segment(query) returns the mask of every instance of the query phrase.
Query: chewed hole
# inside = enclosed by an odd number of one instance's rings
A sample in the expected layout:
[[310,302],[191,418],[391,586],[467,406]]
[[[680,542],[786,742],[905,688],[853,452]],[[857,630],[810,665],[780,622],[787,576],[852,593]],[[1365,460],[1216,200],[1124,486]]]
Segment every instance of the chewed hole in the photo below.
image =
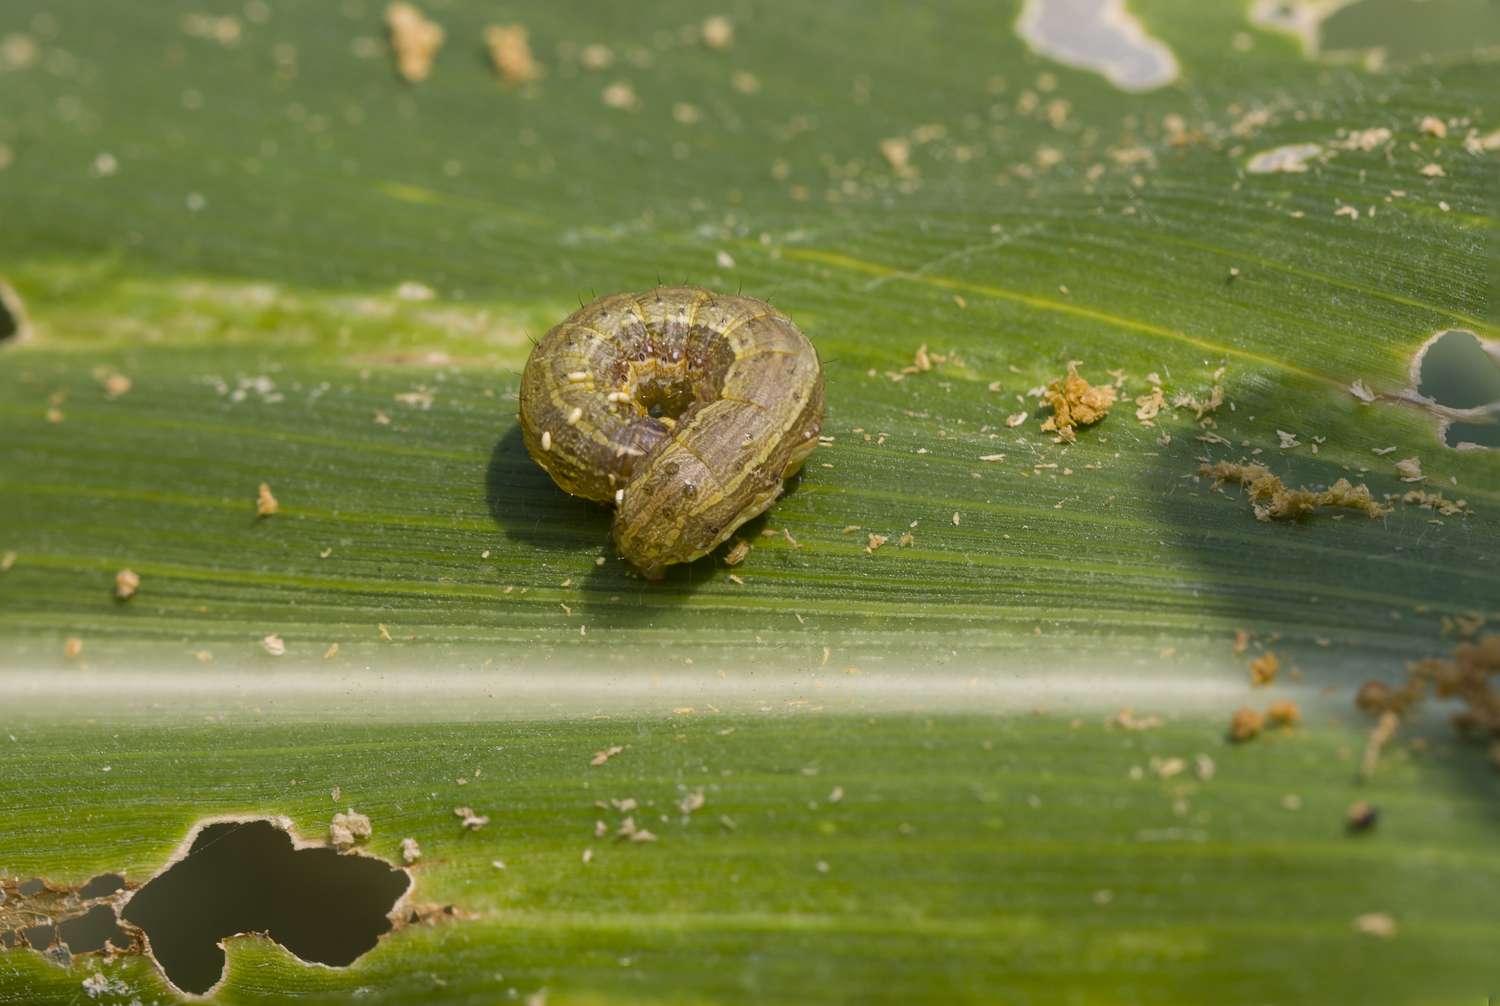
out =
[[1448,424],[1444,431],[1444,441],[1446,446],[1454,448],[1473,446],[1488,448],[1500,448],[1500,421],[1488,424],[1453,422]]
[[118,874],[108,873],[94,877],[78,890],[78,896],[86,901],[109,896],[125,888],[125,879]]
[[56,925],[57,938],[74,954],[92,953],[105,950],[107,944],[121,951],[128,950],[132,944],[131,937],[120,926],[114,910],[109,904],[94,905],[82,915],[61,921]]
[[1448,330],[1429,342],[1421,356],[1417,370],[1417,392],[1447,408],[1466,409],[1476,408],[1500,401],[1500,361],[1488,352],[1475,333],[1463,330]]
[[28,945],[37,950],[44,950],[52,944],[55,936],[55,929],[49,922],[33,926],[21,928],[20,933]]
[[205,994],[221,979],[225,963],[224,939],[242,933],[264,934],[304,961],[332,966],[347,966],[376,945],[379,937],[393,928],[389,915],[412,884],[407,872],[371,855],[343,854],[328,846],[299,846],[288,832],[271,820],[259,820],[208,823],[198,831],[185,855],[131,896],[121,912],[122,919],[144,931],[150,951],[172,985],[188,993]]
[[27,322],[23,304],[15,290],[2,280],[0,280],[0,343],[19,340],[27,331]]

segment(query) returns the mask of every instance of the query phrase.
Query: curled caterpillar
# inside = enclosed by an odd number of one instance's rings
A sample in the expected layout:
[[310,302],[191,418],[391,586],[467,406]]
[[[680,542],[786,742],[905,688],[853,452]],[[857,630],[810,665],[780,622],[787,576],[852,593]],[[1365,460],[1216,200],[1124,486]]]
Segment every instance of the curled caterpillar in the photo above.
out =
[[690,287],[669,287],[638,294],[616,293],[589,303],[552,329],[534,348],[525,367],[520,392],[520,424],[528,454],[568,493],[614,505],[613,535],[621,555],[651,579],[662,577],[667,566],[701,557],[771,505],[817,445],[826,401],[821,366],[814,347],[786,316],[762,301]]

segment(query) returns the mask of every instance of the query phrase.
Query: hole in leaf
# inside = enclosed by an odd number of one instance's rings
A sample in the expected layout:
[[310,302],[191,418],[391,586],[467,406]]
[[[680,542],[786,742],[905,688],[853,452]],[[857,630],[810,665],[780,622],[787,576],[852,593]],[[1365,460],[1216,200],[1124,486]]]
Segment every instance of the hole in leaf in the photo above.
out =
[[132,946],[132,939],[119,925],[114,909],[108,904],[95,905],[82,915],[67,919],[57,924],[56,928],[59,941],[67,946],[71,953],[79,954],[103,951],[107,943],[124,952]]
[[393,927],[388,915],[412,883],[408,873],[370,855],[344,855],[326,846],[298,848],[291,835],[270,820],[208,823],[196,834],[186,855],[136,892],[123,908],[122,917],[145,932],[150,950],[171,983],[184,991],[202,994],[219,982],[226,961],[222,940],[241,933],[264,934],[304,961],[344,967],[374,947],[379,937]]
[[1467,445],[1491,448],[1500,448],[1500,421],[1488,424],[1453,422],[1447,425],[1444,436],[1446,446],[1456,448]]
[[103,874],[88,881],[78,892],[78,896],[84,900],[92,900],[113,894],[123,889],[125,885],[124,878],[117,874]]
[[1450,330],[1440,334],[1426,346],[1419,360],[1417,379],[1417,392],[1445,407],[1456,409],[1472,409],[1500,401],[1500,360],[1491,355],[1473,332],[1462,330]]
[[55,933],[54,927],[49,923],[45,923],[34,926],[24,928],[20,930],[21,934],[32,948],[39,950],[44,950],[52,944]]
[[0,279],[0,344],[18,338],[26,332],[26,318],[23,305],[18,294],[4,281]]

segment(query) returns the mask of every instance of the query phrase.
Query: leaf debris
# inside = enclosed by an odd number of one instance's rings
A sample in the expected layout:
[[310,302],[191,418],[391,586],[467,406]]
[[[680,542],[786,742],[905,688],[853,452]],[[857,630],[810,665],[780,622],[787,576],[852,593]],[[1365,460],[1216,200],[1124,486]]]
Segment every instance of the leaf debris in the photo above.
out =
[[1259,687],[1267,686],[1274,682],[1281,665],[1279,657],[1274,651],[1267,650],[1250,662],[1249,669],[1252,684]]
[[425,17],[413,4],[402,2],[389,4],[385,11],[385,18],[397,64],[398,74],[409,83],[421,82],[428,77],[437,53],[444,41],[445,33],[441,26]]
[[1354,509],[1365,513],[1373,519],[1389,514],[1389,508],[1376,501],[1366,485],[1354,485],[1342,477],[1327,489],[1319,491],[1304,487],[1292,489],[1263,465],[1252,463],[1219,462],[1215,463],[1203,462],[1198,470],[1201,475],[1212,478],[1215,488],[1226,482],[1235,482],[1248,488],[1256,520],[1264,521],[1299,519],[1323,507]]
[[140,576],[130,569],[126,568],[117,572],[115,579],[114,594],[117,599],[124,601],[134,596],[140,586],[141,580]]
[[598,767],[603,765],[611,759],[624,751],[624,747],[620,745],[611,745],[595,753],[590,762],[590,767]]
[[1236,743],[1242,743],[1252,739],[1259,735],[1265,726],[1265,716],[1260,712],[1250,707],[1242,707],[1235,710],[1232,715],[1229,730],[1229,738]]
[[1076,440],[1075,427],[1095,424],[1104,419],[1118,396],[1114,386],[1093,386],[1078,374],[1076,362],[1069,362],[1067,376],[1049,384],[1044,396],[1053,413],[1041,425],[1042,431],[1057,431],[1059,442],[1070,443]]
[[279,510],[279,502],[273,494],[271,488],[268,483],[262,481],[259,485],[256,506],[256,514],[259,519],[276,514]]
[[350,808],[345,812],[337,813],[333,816],[329,828],[329,843],[342,852],[351,849],[356,845],[369,839],[373,832],[371,821],[367,816]]
[[542,76],[542,68],[535,58],[529,43],[528,30],[521,24],[489,25],[484,29],[484,40],[496,72],[508,84],[521,84],[536,81]]
[[1454,726],[1462,733],[1486,737],[1490,740],[1489,755],[1496,768],[1500,770],[1500,691],[1496,690],[1493,680],[1500,672],[1500,634],[1491,633],[1473,642],[1459,642],[1451,658],[1428,658],[1408,663],[1406,681],[1396,689],[1378,681],[1367,681],[1356,693],[1355,704],[1364,711],[1379,717],[1367,751],[1367,758],[1378,758],[1379,747],[1393,736],[1401,718],[1423,701],[1430,690],[1441,698],[1460,700],[1465,707],[1453,718]]

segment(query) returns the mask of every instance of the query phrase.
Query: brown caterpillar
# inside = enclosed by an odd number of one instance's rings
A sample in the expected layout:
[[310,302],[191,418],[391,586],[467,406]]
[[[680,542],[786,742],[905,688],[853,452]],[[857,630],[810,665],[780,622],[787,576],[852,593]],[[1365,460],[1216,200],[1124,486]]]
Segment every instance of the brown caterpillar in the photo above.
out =
[[817,444],[826,401],[821,366],[814,347],[788,318],[763,301],[690,287],[667,287],[639,294],[618,293],[593,301],[557,325],[534,347],[524,370],[520,394],[520,425],[529,454],[567,493],[616,505],[612,532],[621,555],[652,579],[662,577],[666,566],[701,557],[771,505]]

